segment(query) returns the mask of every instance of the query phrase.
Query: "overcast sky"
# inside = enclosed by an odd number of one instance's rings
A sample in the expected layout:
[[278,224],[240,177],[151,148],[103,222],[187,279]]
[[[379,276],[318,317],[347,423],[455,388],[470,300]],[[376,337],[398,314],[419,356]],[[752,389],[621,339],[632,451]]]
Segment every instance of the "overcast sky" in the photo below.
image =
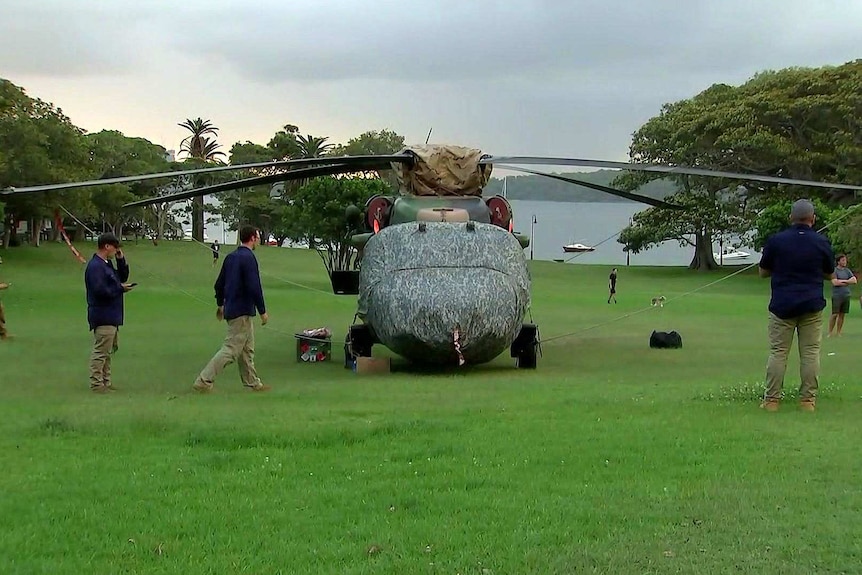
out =
[[690,97],[714,83],[740,84],[760,70],[845,63],[862,56],[862,3],[858,0],[603,0],[532,0],[491,2],[471,0],[260,0],[256,1],[200,0],[167,1],[159,0],[0,0],[0,76],[26,89],[29,95],[53,102],[85,130],[115,129],[176,150],[185,132],[176,125],[187,118],[204,117],[220,128],[219,139],[226,153],[235,141],[265,143],[287,122],[300,126],[301,131],[342,143],[364,131],[386,128],[404,135],[409,143],[421,143],[433,126],[432,142],[473,146],[493,154],[551,155],[626,160],[631,133],[669,102]]

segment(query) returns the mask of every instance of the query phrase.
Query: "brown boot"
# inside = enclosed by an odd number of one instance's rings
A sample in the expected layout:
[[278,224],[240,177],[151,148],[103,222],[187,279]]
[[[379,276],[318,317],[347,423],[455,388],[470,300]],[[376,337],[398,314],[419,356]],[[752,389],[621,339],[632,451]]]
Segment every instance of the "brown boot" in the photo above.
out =
[[202,394],[207,394],[213,392],[213,385],[207,385],[203,383],[195,383],[192,387],[193,391]]
[[812,399],[805,399],[800,401],[800,410],[807,412],[815,412],[815,401],[812,397]]
[[760,405],[761,408],[769,412],[777,412],[779,408],[779,401],[772,399],[768,399],[763,401]]

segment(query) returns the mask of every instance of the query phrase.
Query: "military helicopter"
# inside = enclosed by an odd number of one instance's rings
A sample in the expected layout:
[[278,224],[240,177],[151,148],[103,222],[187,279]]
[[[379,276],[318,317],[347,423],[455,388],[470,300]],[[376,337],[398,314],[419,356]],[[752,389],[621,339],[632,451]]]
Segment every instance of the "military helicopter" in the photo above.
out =
[[536,368],[540,341],[537,324],[523,322],[530,305],[531,280],[524,252],[530,239],[514,231],[511,205],[502,195],[484,199],[481,191],[489,179],[493,166],[557,179],[653,206],[684,211],[683,206],[562,175],[544,173],[516,165],[562,165],[703,176],[849,190],[862,190],[857,186],[674,166],[585,159],[523,156],[498,157],[459,145],[423,145],[409,147],[393,155],[325,157],[257,163],[1,190],[0,194],[32,193],[230,170],[284,168],[283,172],[245,178],[127,204],[132,207],[179,200],[265,184],[364,171],[395,170],[400,194],[370,198],[362,210],[353,205],[344,216],[356,229],[350,241],[362,254],[357,285],[340,292],[359,296],[356,317],[363,323],[350,326],[344,351],[349,357],[370,356],[374,345],[379,343],[414,363],[438,365],[474,365],[491,361],[508,348],[519,368]]

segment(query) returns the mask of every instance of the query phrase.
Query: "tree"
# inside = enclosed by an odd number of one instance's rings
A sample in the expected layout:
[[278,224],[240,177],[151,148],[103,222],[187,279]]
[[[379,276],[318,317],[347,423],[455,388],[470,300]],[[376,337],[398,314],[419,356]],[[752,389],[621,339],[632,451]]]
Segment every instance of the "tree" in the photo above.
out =
[[624,250],[637,253],[666,241],[677,241],[682,246],[688,245],[694,248],[694,256],[688,267],[694,269],[713,269],[717,267],[712,251],[713,237],[726,236],[742,238],[749,228],[748,224],[752,210],[747,204],[746,199],[740,191],[733,192],[712,190],[702,194],[695,193],[689,188],[671,195],[667,200],[686,206],[688,210],[682,211],[654,207],[634,214],[631,225],[621,231],[618,241],[626,246]]
[[286,124],[283,129],[277,132],[270,141],[267,146],[275,153],[275,157],[280,160],[286,160],[299,157],[301,150],[297,140],[297,136],[299,129],[296,125]]
[[[90,177],[92,173],[83,136],[83,130],[73,125],[68,117],[52,104],[29,97],[23,89],[0,77],[0,188],[52,183]],[[87,193],[80,191],[6,196],[3,247],[9,247],[18,221],[30,220],[31,242],[37,245],[44,218],[49,217],[59,204],[75,199],[85,198]]]
[[334,144],[328,143],[330,144],[325,143],[328,137],[317,137],[310,135],[304,136],[297,136],[297,143],[299,147],[299,153],[301,158],[316,158],[325,155],[327,151],[334,147]]
[[[814,228],[824,234],[829,240],[836,253],[846,251],[846,233],[842,233],[842,227],[847,215],[847,208],[827,205],[824,201],[816,198],[812,200],[815,207],[816,221]],[[756,227],[752,242],[753,247],[758,250],[762,249],[769,237],[774,234],[788,228],[791,224],[789,218],[793,201],[789,200],[782,200],[771,205],[760,212],[757,216],[755,222]]]
[[[182,141],[180,151],[188,154],[187,161],[193,165],[189,167],[202,167],[210,163],[220,163],[220,156],[224,156],[224,152],[218,151],[219,145],[215,141],[218,130],[211,121],[200,118],[186,120],[178,125],[192,133]],[[204,196],[197,196],[192,199],[191,213],[192,219],[192,238],[203,243],[204,229]],[[195,179],[195,185],[205,185],[208,179],[203,175]],[[212,134],[212,138],[207,136]]]
[[[346,145],[337,145],[330,150],[330,155],[334,156],[379,155],[387,155],[397,153],[405,148],[404,137],[391,130],[382,129],[367,131],[349,140]],[[389,170],[383,174],[373,173],[385,180],[393,191],[397,191],[398,187],[397,176]]]
[[[215,210],[220,214],[224,223],[232,230],[238,230],[241,225],[248,224],[256,227],[261,231],[261,235],[265,240],[273,232],[273,228],[280,225],[279,197],[274,197],[273,186],[266,184],[257,186],[242,188],[228,192],[217,194],[220,204]],[[230,163],[234,165],[271,161],[276,159],[277,153],[269,147],[247,141],[243,143],[235,142],[230,151]],[[233,176],[237,179],[271,174],[284,170],[277,168],[254,168],[244,174]]]
[[389,189],[386,183],[376,178],[319,177],[312,180],[298,189],[290,198],[290,203],[284,209],[284,221],[290,223],[286,234],[294,241],[305,241],[316,248],[328,272],[354,270],[359,266],[359,253],[348,243],[352,231],[349,227],[345,213],[348,205],[362,206],[372,195],[389,193]]
[[346,155],[384,155],[397,153],[405,147],[404,141],[404,137],[393,131],[384,129],[378,131],[374,130],[365,132],[356,137],[350,139],[346,145],[339,145],[333,148],[331,155],[339,156]]
[[858,277],[862,272],[862,243],[862,207],[857,204],[847,210],[853,210],[853,213],[837,224],[831,233],[830,237],[834,239],[833,249],[838,253],[844,252],[848,257],[849,265],[855,272]]
[[[836,67],[796,68],[760,73],[738,88],[717,83],[691,99],[665,105],[659,115],[651,119],[634,134],[630,150],[631,161],[685,165],[708,169],[837,182],[861,182],[862,175],[862,93],[858,88],[862,80],[862,59]],[[688,216],[668,214],[666,210],[651,208],[635,217],[640,229],[625,230],[618,240],[632,250],[648,247],[666,239],[684,239],[695,247],[691,268],[708,269],[716,266],[710,244],[716,234],[745,235],[754,228],[757,212],[777,201],[805,196],[831,202],[855,202],[849,195],[752,182],[741,182],[712,178],[672,176],[680,191],[667,200],[686,203],[690,210]],[[634,190],[646,182],[663,176],[642,174],[619,177],[614,184]],[[739,194],[739,184],[745,186]]]
[[[153,144],[144,138],[128,137],[117,131],[103,131],[85,136],[89,149],[90,162],[99,179],[106,178],[168,171],[170,165],[165,156],[166,152],[163,147]],[[122,236],[124,226],[134,221],[143,221],[145,213],[144,209],[130,210],[122,206],[134,200],[154,195],[159,186],[153,180],[126,184],[118,184],[94,188],[92,194],[92,202],[97,214],[101,214],[103,220],[116,235]]]

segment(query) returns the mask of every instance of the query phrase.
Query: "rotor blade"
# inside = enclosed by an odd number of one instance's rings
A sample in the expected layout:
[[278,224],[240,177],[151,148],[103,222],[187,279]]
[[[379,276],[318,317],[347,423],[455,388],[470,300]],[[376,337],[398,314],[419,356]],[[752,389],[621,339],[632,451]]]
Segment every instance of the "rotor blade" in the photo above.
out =
[[684,206],[670,203],[647,196],[632,193],[605,186],[560,175],[543,173],[525,168],[521,168],[500,164],[497,166],[506,169],[538,175],[579,185],[631,200],[651,205],[657,207],[676,210],[686,210]]
[[171,178],[179,176],[215,172],[256,168],[270,168],[312,166],[322,164],[334,164],[354,166],[358,172],[363,170],[365,164],[376,165],[381,162],[391,162],[412,163],[413,158],[405,153],[396,155],[373,155],[309,158],[291,160],[263,162],[248,164],[220,166],[216,167],[111,178],[54,184],[47,184],[17,188],[11,187],[0,190],[0,195],[32,193],[121,183],[134,182],[162,178]]
[[298,169],[280,173],[226,182],[162,196],[145,199],[126,204],[122,207],[137,207],[182,200],[205,195],[271,183],[364,170],[378,170],[391,169],[390,160],[381,160],[375,165],[368,161],[361,170],[354,165],[339,164]]
[[741,180],[758,181],[782,184],[849,190],[862,190],[862,186],[786,178],[745,173],[740,173],[717,171],[681,166],[674,166],[620,162],[601,160],[564,158],[517,156],[497,157],[491,156],[480,160],[480,164],[498,164],[502,163],[515,164],[561,165],[604,168],[699,176],[718,177]]

